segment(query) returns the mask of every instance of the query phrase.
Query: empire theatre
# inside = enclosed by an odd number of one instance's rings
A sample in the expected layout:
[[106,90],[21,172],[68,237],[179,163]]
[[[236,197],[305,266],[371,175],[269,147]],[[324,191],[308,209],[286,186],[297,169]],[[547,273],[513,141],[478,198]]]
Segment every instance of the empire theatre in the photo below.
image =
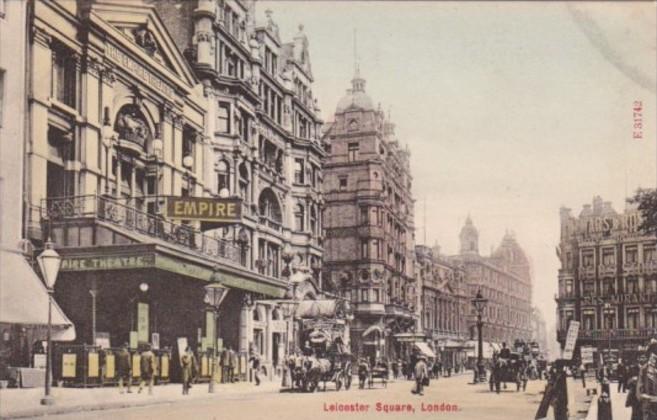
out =
[[[294,148],[284,136],[305,138],[303,155],[319,164],[321,154],[313,127],[320,125],[311,102],[305,101],[308,132],[301,137],[279,127],[280,149],[259,153],[255,123],[260,101],[258,88],[241,81],[249,75],[235,73],[221,80],[242,89],[254,104],[251,119],[239,121],[236,108],[222,115],[207,114],[217,106],[211,83],[200,84],[197,68],[182,51],[161,16],[166,13],[142,2],[62,2],[38,1],[31,12],[29,128],[31,134],[26,157],[26,223],[37,256],[49,238],[63,259],[54,297],[76,327],[78,343],[116,347],[128,343],[133,350],[149,343],[153,348],[177,350],[181,338],[196,351],[231,348],[244,356],[253,347],[263,355],[263,366],[271,368],[279,362],[295,331],[276,300],[288,296],[289,262],[308,269],[295,270],[300,295],[319,297],[315,280],[321,248],[318,244],[320,222],[314,202],[307,201],[309,210],[298,221],[299,235],[288,226],[294,226],[291,186]],[[244,32],[238,46],[249,53],[240,68],[260,63],[259,49],[264,47]],[[309,198],[318,187],[319,172],[308,170],[309,184],[300,179],[298,189]],[[291,56],[279,58],[282,69],[297,63],[294,43],[284,44],[272,41]],[[212,280],[225,289],[220,302],[208,302],[205,286]],[[201,2],[207,13],[189,11],[188,16],[216,18],[214,2]],[[193,35],[194,61],[204,58],[200,36]],[[214,138],[220,130],[207,120],[226,119],[226,133]],[[254,172],[260,167],[265,176],[272,166],[271,181],[259,180]],[[236,1],[237,19],[246,19],[243,3]],[[221,304],[218,324],[214,322],[216,314],[209,303]],[[272,68],[270,78],[278,83],[278,68]],[[290,87],[286,94],[289,102],[296,92]],[[246,157],[237,152],[243,140]],[[196,2],[186,2],[183,7],[196,7]],[[262,29],[261,38],[274,31]]]

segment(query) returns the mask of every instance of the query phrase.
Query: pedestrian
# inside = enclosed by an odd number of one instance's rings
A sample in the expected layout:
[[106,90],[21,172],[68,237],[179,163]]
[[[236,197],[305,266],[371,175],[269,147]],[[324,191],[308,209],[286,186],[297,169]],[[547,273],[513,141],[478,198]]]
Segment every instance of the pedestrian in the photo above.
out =
[[124,393],[124,384],[127,385],[127,393],[132,393],[131,388],[131,384],[132,380],[131,373],[130,362],[131,356],[128,350],[128,343],[125,343],[117,353],[116,356],[117,371],[119,380],[118,384],[121,395]]
[[657,419],[657,340],[651,338],[645,357],[646,362],[641,366],[637,383],[637,394],[641,407],[643,420],[650,420]]
[[189,395],[189,390],[192,386],[192,382],[195,362],[195,358],[190,346],[188,346],[185,352],[181,358],[182,381],[183,389],[183,395]]
[[221,380],[222,384],[227,382],[228,374],[228,353],[227,349],[223,349],[220,354],[220,363],[222,378],[221,376]]
[[142,393],[141,392],[146,384],[148,385],[148,394],[152,395],[153,393],[154,376],[156,365],[155,356],[151,349],[149,344],[146,344],[141,354],[140,359],[140,376],[141,378],[139,386],[138,393]]
[[252,368],[254,373],[255,386],[259,386],[261,381],[260,380],[259,376],[260,366],[260,357],[253,347],[251,351],[251,356],[249,360],[252,364]]
[[627,369],[622,360],[620,360],[617,366],[616,375],[617,373],[618,381],[618,386],[617,390],[619,393],[622,392],[626,392],[626,388],[625,390],[627,378]]
[[584,363],[581,363],[579,367],[579,373],[581,376],[582,387],[585,388],[586,388],[586,368]]
[[236,381],[236,373],[238,368],[239,360],[239,356],[237,352],[231,349],[230,350],[229,375],[230,378],[229,382],[232,383]]
[[611,401],[609,395],[604,391],[600,396],[597,403],[598,412],[597,415],[597,420],[612,420],[612,414]]
[[414,393],[421,396],[423,395],[423,388],[425,385],[425,383],[428,379],[428,374],[427,369],[426,358],[424,355],[420,355],[417,359],[414,370],[416,385],[416,389]]
[[626,386],[627,388],[627,395],[625,405],[625,407],[631,407],[631,416],[630,420],[642,420],[642,414],[641,405],[637,395],[637,376],[633,376],[628,379]]

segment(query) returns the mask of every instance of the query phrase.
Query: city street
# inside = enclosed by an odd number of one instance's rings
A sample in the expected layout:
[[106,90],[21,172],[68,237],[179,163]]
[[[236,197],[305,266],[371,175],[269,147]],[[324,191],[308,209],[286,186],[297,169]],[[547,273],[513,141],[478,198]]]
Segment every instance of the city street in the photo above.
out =
[[[498,395],[489,392],[486,385],[469,385],[470,374],[435,380],[425,391],[424,396],[418,396],[411,393],[413,381],[400,381],[389,383],[386,389],[377,383],[372,389],[361,390],[356,387],[348,391],[337,392],[328,384],[326,392],[317,392],[313,394],[281,393],[275,390],[253,394],[249,393],[225,395],[218,394],[215,399],[196,399],[152,406],[113,410],[75,413],[49,417],[55,419],[135,419],[144,418],[175,419],[182,418],[205,419],[226,418],[232,416],[255,419],[264,418],[271,420],[298,418],[330,419],[351,417],[360,419],[401,418],[407,416],[418,418],[480,419],[485,420],[530,419],[534,417],[545,381],[532,381],[528,383],[527,391],[518,393],[510,387]],[[194,388],[194,392],[205,392],[205,388]]]

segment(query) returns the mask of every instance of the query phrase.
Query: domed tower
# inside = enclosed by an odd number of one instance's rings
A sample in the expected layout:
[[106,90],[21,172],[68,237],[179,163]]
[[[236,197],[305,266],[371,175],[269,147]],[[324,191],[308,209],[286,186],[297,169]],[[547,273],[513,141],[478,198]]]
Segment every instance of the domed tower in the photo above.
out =
[[478,248],[478,231],[474,226],[472,222],[471,218],[468,214],[465,224],[461,230],[459,237],[460,239],[460,255],[479,255]]

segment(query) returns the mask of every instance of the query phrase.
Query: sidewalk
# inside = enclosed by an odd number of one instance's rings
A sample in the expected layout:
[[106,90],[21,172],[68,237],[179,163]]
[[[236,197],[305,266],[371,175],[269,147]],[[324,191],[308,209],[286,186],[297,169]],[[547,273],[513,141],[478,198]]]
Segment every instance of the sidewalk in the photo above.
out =
[[159,385],[153,388],[153,395],[148,395],[148,390],[144,389],[141,394],[137,394],[137,387],[132,387],[132,394],[120,394],[117,387],[91,388],[64,388],[52,387],[51,392],[55,400],[55,406],[41,406],[40,401],[44,392],[43,388],[17,389],[0,389],[0,419],[7,419],[31,417],[87,411],[135,407],[216,398],[234,398],[240,395],[257,393],[276,392],[281,388],[280,381],[263,381],[261,385],[256,387],[253,383],[243,382],[231,384],[215,384],[215,394],[208,394],[208,384],[195,384],[190,391],[190,395],[182,396],[182,384]]
[[[616,382],[610,384],[612,412],[612,420],[629,420],[631,417],[631,408],[625,406],[625,402],[627,397],[627,393],[617,393],[618,386]],[[598,395],[596,395],[591,404],[591,407],[585,420],[597,420],[597,412],[598,414],[597,405]]]

